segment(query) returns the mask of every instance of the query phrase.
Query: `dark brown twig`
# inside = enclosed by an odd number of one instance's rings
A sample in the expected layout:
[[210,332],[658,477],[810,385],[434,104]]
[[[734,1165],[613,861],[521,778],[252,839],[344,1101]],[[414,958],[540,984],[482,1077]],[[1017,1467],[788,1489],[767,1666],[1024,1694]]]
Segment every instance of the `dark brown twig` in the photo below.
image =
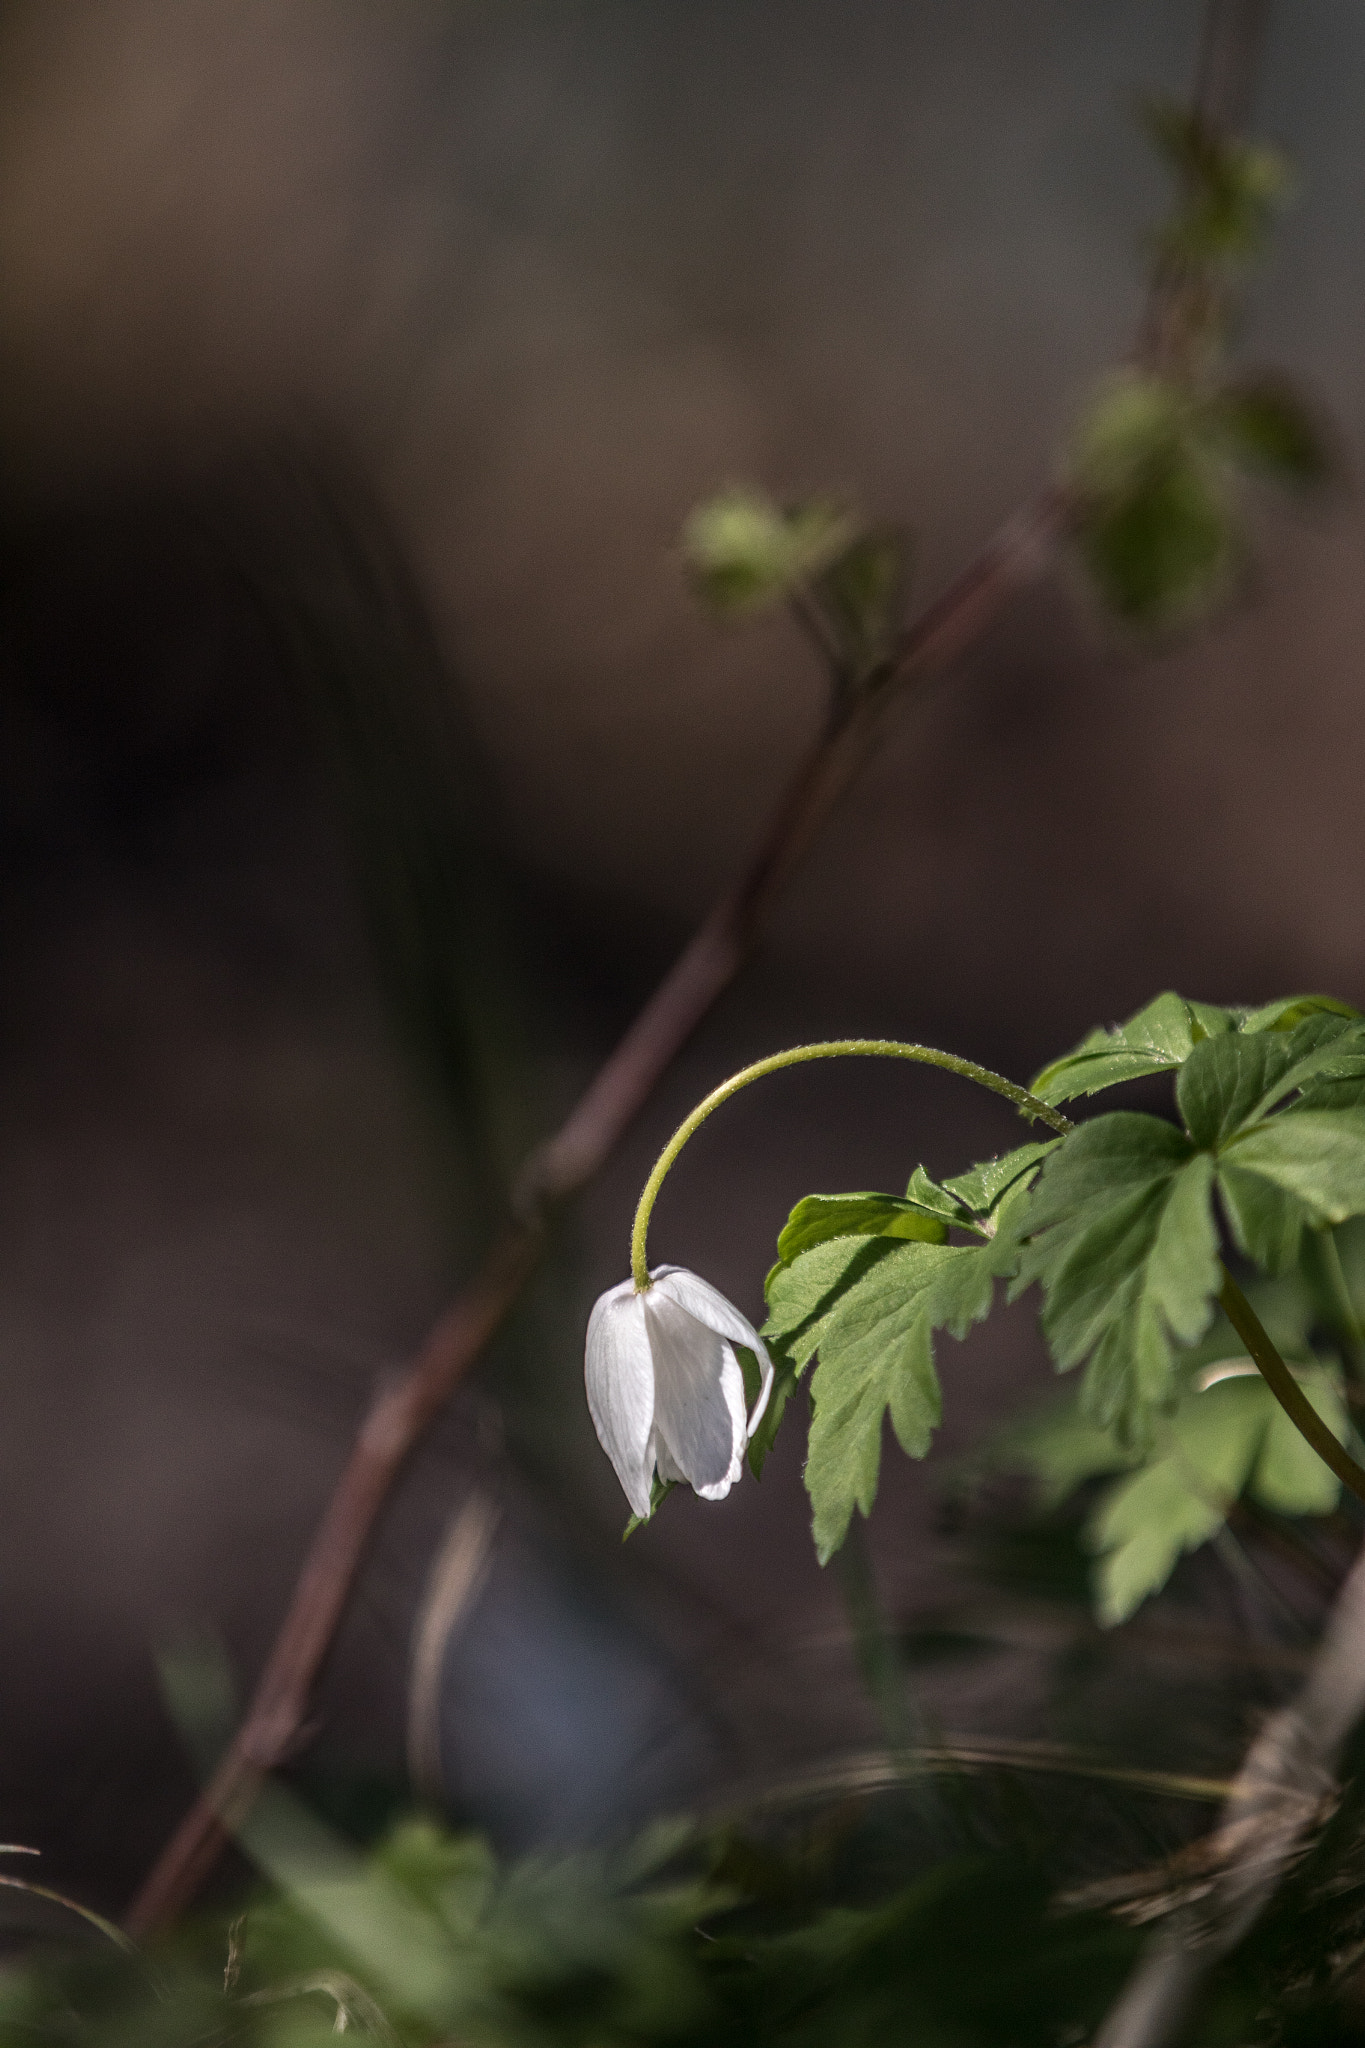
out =
[[[904,634],[875,689],[843,695],[780,799],[754,859],[717,904],[555,1136],[532,1155],[514,1190],[513,1214],[470,1282],[406,1371],[379,1391],[314,1539],[285,1618],[243,1723],[206,1788],[162,1853],[128,1911],[127,1928],[143,1936],[170,1923],[197,1892],[268,1773],[296,1750],[314,1684],[352,1590],[372,1530],[401,1466],[513,1305],[537,1262],[550,1213],[593,1178],[689,1036],[742,966],[770,907],[874,746],[884,708],[972,645],[1011,596],[1044,574],[1075,512],[1067,489],[1051,485],[1007,521],[972,563]],[[1259,0],[1213,0],[1200,62],[1197,113],[1208,125],[1223,125],[1245,98],[1247,22],[1259,14]],[[1177,280],[1157,280],[1157,293],[1181,289]]]

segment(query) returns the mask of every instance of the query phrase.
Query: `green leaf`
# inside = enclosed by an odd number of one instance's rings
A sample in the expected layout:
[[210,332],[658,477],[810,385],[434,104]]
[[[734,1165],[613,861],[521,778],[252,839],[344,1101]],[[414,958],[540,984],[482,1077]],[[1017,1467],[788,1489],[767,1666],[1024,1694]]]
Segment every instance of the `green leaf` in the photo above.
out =
[[1039,1181],[1012,1222],[1013,1235],[1024,1245],[1011,1298],[1036,1279],[1045,1292],[1042,1325],[1060,1371],[1090,1359],[1083,1395],[1088,1416],[1141,1436],[1151,1413],[1174,1396],[1172,1340],[1194,1341],[1209,1324],[1220,1273],[1210,1196],[1215,1164],[1206,1154],[1196,1154],[1185,1134],[1158,1118],[1118,1111],[1079,1126],[1049,1155]]
[[1337,1223],[1349,1216],[1365,1214],[1365,1109],[1320,1110],[1291,1108],[1234,1140],[1224,1156],[1227,1161],[1246,1172],[1258,1174],[1301,1202],[1317,1222]]
[[1275,149],[1215,130],[1187,105],[1155,99],[1143,104],[1139,115],[1148,135],[1179,180],[1180,194],[1174,213],[1157,237],[1162,252],[1195,263],[1242,261],[1256,253],[1264,241],[1274,217],[1293,187],[1288,161]]
[[778,1262],[786,1265],[816,1245],[832,1239],[854,1236],[883,1236],[942,1244],[946,1241],[948,1221],[958,1222],[960,1209],[948,1219],[934,1207],[912,1199],[871,1192],[836,1195],[810,1195],[797,1202],[777,1241]]
[[853,524],[842,508],[820,501],[784,510],[756,491],[735,487],[694,509],[683,527],[683,553],[693,580],[702,597],[722,615],[750,610],[779,601],[821,571],[851,545]]
[[1266,1273],[1278,1276],[1294,1269],[1300,1254],[1303,1230],[1311,1220],[1309,1210],[1291,1194],[1256,1174],[1242,1171],[1226,1160],[1219,1165],[1218,1186],[1233,1237],[1238,1247]]
[[962,1247],[915,1242],[840,1240],[821,1245],[773,1273],[769,1296],[771,1315],[764,1331],[800,1369],[818,1351],[820,1361],[812,1383],[813,1412],[805,1481],[813,1505],[815,1542],[822,1564],[842,1545],[853,1510],[870,1513],[878,1484],[883,1416],[889,1410],[896,1437],[909,1456],[923,1456],[940,1415],[940,1393],[933,1360],[932,1334],[943,1327],[959,1338],[990,1309],[994,1281],[990,1246]]
[[1194,1144],[1214,1150],[1243,1127],[1270,1090],[1294,1064],[1294,1038],[1284,1034],[1264,1034],[1248,1038],[1236,1032],[1206,1040],[1194,1048],[1180,1070],[1176,1085],[1176,1103]]
[[974,1167],[967,1172],[942,1184],[948,1194],[977,1216],[990,1216],[1007,1194],[1035,1169],[1059,1141],[1052,1139],[1029,1144]]
[[1177,1080],[1177,1102],[1194,1142],[1213,1150],[1225,1146],[1241,1131],[1259,1122],[1290,1095],[1314,1081],[1365,1078],[1365,1033],[1355,1021],[1337,1015],[1312,1014],[1288,1031],[1227,1034],[1194,1048]]
[[1129,495],[1154,465],[1165,462],[1180,446],[1190,427],[1190,404],[1184,391],[1169,380],[1131,367],[1112,374],[1095,391],[1081,419],[1076,438],[1073,474],[1085,494],[1112,505]]
[[1140,1603],[1164,1584],[1182,1553],[1199,1547],[1223,1525],[1229,1508],[1247,1482],[1264,1438],[1273,1397],[1258,1378],[1229,1378],[1187,1400],[1161,1429],[1158,1453],[1134,1474],[1109,1489],[1087,1524],[1087,1540],[1100,1557],[1096,1575],[1099,1618],[1106,1627],[1127,1619]]
[[1122,1025],[1094,1030],[1073,1051],[1043,1068],[1030,1085],[1030,1091],[1052,1106],[1136,1078],[1181,1066],[1196,1045],[1206,1038],[1235,1030],[1237,1023],[1234,1013],[1216,1006],[1192,1002],[1168,990],[1152,1001]]
[[1280,998],[1244,1014],[1238,1028],[1245,1033],[1291,1030],[1309,1016],[1321,1014],[1334,1015],[1356,1021],[1362,1016],[1358,1009],[1333,997],[1319,994],[1311,994]]
[[865,672],[885,659],[892,649],[902,621],[907,592],[909,551],[905,534],[897,529],[874,529],[859,536],[817,576],[812,592],[833,627],[837,640],[855,669]]
[[1152,462],[1120,493],[1092,496],[1084,506],[1076,532],[1077,549],[1104,603],[1123,623],[1149,630],[1170,629],[1205,611],[1223,591],[1239,553],[1238,533],[1225,487],[1216,469],[1192,446],[1178,446]]
[[1206,416],[1209,426],[1234,461],[1300,490],[1316,487],[1329,480],[1337,467],[1327,429],[1313,407],[1285,380],[1264,374],[1227,383],[1210,402]]

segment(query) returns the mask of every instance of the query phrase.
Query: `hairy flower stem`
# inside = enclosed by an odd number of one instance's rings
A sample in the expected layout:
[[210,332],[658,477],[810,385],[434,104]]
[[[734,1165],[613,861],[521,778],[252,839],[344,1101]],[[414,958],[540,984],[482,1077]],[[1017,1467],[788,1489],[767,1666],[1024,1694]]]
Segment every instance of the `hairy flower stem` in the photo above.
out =
[[973,1081],[1008,1100],[1028,1121],[1042,1121],[1060,1135],[1073,1128],[1069,1119],[1010,1080],[972,1061],[932,1048],[896,1040],[844,1039],[797,1046],[752,1063],[720,1084],[689,1113],[663,1148],[643,1188],[635,1214],[631,1243],[631,1272],[638,1292],[650,1285],[646,1246],[650,1215],[665,1178],[688,1140],[718,1107],[742,1089],[772,1073],[812,1061],[844,1057],[872,1057],[897,1059],[931,1065]]

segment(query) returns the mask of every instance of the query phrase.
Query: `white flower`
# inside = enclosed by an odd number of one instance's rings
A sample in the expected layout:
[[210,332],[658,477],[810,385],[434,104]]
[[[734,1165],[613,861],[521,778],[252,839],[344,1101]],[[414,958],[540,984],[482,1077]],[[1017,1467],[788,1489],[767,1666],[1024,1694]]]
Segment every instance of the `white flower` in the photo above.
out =
[[[665,1480],[686,1480],[703,1499],[722,1499],[740,1476],[747,1444],[767,1405],[775,1373],[766,1349],[754,1328],[714,1287],[685,1269],[665,1265],[651,1271],[651,1286],[638,1292],[630,1279],[604,1293],[594,1306],[587,1329],[585,1376],[588,1402],[597,1433],[636,1515],[648,1516],[654,1472]],[[738,1344],[753,1352],[763,1377],[753,1411],[746,1418],[743,1374],[733,1347]]]

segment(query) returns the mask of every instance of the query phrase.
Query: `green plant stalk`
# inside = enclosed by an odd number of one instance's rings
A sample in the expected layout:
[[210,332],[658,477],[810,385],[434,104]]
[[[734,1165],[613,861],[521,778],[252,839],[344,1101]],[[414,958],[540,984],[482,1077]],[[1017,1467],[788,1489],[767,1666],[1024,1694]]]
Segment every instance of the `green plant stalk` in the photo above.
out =
[[902,1041],[871,1039],[845,1039],[807,1044],[765,1057],[729,1077],[699,1103],[682,1122],[662,1150],[644,1186],[636,1209],[631,1240],[631,1269],[637,1293],[651,1286],[646,1249],[649,1218],[662,1184],[685,1144],[714,1110],[740,1090],[771,1073],[814,1060],[842,1057],[875,1057],[900,1059],[931,1065],[973,1081],[1004,1097],[1028,1120],[1042,1122],[1061,1135],[1073,1128],[1069,1119],[1015,1083],[975,1062],[932,1048]]
[[1365,1472],[1341,1445],[1310,1402],[1232,1276],[1225,1270],[1218,1300],[1250,1356],[1294,1426],[1340,1480],[1360,1500],[1365,1503]]

